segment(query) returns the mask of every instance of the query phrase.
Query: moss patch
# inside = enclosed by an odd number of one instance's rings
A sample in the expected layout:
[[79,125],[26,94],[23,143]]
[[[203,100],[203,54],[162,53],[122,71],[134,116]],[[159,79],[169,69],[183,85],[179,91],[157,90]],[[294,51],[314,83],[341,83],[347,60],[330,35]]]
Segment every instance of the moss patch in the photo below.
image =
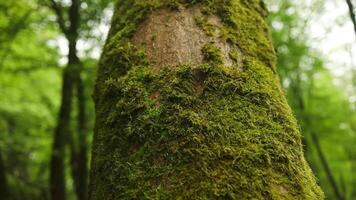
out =
[[[233,0],[180,1],[144,0],[121,0],[114,16],[112,28],[101,60],[94,98],[96,102],[96,125],[91,176],[91,200],[139,199],[323,199],[323,195],[303,157],[299,129],[281,90],[275,70],[275,55],[264,18],[265,10],[261,1]],[[130,40],[138,25],[149,13],[163,6],[178,10],[183,6],[190,6],[199,2],[204,8],[205,15],[218,15],[225,25],[220,27],[222,35],[228,42],[237,47],[243,56],[243,70],[237,67],[227,67],[223,65],[221,52],[212,44],[208,44],[202,49],[206,63],[201,65],[180,65],[175,68],[163,67],[159,72],[155,72],[146,60],[144,51],[132,45]],[[196,91],[197,80],[201,85],[200,93]],[[229,54],[232,59],[238,55],[233,51]]]

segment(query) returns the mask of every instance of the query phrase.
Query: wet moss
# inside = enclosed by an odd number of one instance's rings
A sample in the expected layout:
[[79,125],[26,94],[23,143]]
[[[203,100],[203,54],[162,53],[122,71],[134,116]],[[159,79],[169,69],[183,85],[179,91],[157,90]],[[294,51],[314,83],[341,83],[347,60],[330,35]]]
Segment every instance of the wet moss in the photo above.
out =
[[[323,199],[323,195],[303,156],[298,126],[286,101],[275,72],[275,54],[269,36],[265,19],[266,12],[260,0],[247,1],[243,0],[173,0],[169,1],[157,0],[120,0],[113,20],[112,27],[100,64],[94,97],[96,104],[96,122],[91,177],[91,200],[138,199],[316,199]],[[164,67],[158,72],[153,70],[145,58],[144,50],[130,44],[130,38],[139,24],[149,13],[160,7],[168,7],[172,9],[180,9],[197,3],[201,5],[205,15],[218,15],[225,25],[220,28],[221,36],[239,50],[230,52],[231,59],[243,56],[243,68],[224,66],[221,53],[217,47],[209,43],[202,50],[205,60],[204,65],[181,65],[174,68]],[[197,93],[197,85],[201,87]]]

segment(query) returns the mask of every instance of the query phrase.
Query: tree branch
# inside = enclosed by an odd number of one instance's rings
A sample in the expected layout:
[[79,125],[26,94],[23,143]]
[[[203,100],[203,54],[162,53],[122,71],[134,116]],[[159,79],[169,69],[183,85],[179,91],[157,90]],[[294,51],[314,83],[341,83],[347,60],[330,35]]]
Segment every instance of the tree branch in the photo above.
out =
[[61,6],[54,0],[49,0],[51,5],[51,7],[55,13],[57,17],[57,22],[62,32],[66,35],[68,34],[68,29],[65,24],[65,20],[63,14],[63,10],[62,6]]
[[76,41],[78,36],[78,31],[80,23],[80,4],[81,4],[80,0],[72,0],[72,3],[69,10],[69,18],[70,24],[69,31],[68,29],[71,38],[69,38]]
[[350,17],[352,22],[354,26],[354,29],[356,35],[356,17],[354,11],[354,7],[351,1],[352,0],[346,0],[347,5],[348,5]]

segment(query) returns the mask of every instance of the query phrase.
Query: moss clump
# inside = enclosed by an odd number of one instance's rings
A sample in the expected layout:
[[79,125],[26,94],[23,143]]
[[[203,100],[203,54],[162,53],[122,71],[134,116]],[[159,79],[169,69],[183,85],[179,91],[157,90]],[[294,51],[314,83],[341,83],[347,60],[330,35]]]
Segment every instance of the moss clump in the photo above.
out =
[[209,62],[213,64],[219,65],[224,63],[224,59],[222,54],[219,48],[217,48],[212,42],[205,45],[202,50],[203,55],[206,62]]
[[208,36],[212,37],[213,35],[214,37],[214,33],[216,29],[216,27],[208,22],[207,18],[202,16],[199,16],[195,18],[195,20],[197,24],[207,35]]
[[[268,35],[267,26],[264,20],[265,12],[260,0],[209,0],[203,1],[121,0],[113,20],[113,25],[100,64],[95,93],[96,111],[96,120],[91,177],[91,200],[142,199],[313,199],[317,200],[322,199],[323,195],[303,157],[299,130],[280,88],[278,78],[275,73],[275,54]],[[174,68],[164,67],[158,72],[154,72],[145,58],[143,51],[133,46],[129,40],[142,19],[157,8],[173,5],[178,9],[182,6],[189,6],[199,2],[207,14],[219,15],[224,23],[221,29],[225,39],[238,48],[243,56],[243,69],[223,66],[221,51],[212,44],[208,44],[202,49],[205,59],[205,64],[196,66],[182,65]],[[236,58],[236,52],[232,51],[229,57]]]

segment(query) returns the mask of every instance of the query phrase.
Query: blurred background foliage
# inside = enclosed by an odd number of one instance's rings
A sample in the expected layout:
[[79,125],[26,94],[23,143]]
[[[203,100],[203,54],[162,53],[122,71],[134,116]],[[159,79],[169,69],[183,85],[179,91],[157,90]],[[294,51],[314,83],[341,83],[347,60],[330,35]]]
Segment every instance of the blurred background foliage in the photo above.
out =
[[[311,46],[313,42],[308,27],[313,25],[313,18],[317,19],[326,14],[325,1],[278,1],[270,0],[271,14],[269,20],[272,30],[273,41],[278,55],[278,68],[282,85],[285,90],[288,100],[299,122],[303,135],[303,140],[306,157],[328,199],[356,199],[356,150],[355,146],[356,142],[356,122],[355,103],[353,99],[355,90],[350,92],[346,88],[355,86],[353,81],[354,77],[337,77],[332,73],[337,68],[346,68],[350,66],[339,66],[329,62],[326,55],[322,55],[322,49],[316,49]],[[345,12],[341,24],[348,22],[348,13]],[[336,21],[330,21],[334,29],[339,28]],[[345,81],[340,84],[336,84],[338,78]],[[350,28],[349,35],[354,34]],[[346,2],[338,2],[346,6]],[[348,74],[354,73],[352,68]],[[342,51],[349,52],[348,48]]]
[[[14,200],[49,199],[49,165],[54,129],[56,125],[61,93],[61,75],[66,63],[66,43],[56,21],[56,17],[47,0],[0,0],[0,190],[2,173],[5,173],[8,191],[1,191],[0,194],[9,193]],[[269,21],[273,40],[278,56],[278,67],[281,83],[302,130],[306,157],[319,181],[328,199],[356,199],[356,86],[353,74],[355,66],[334,65],[321,49],[315,48],[309,27],[313,25],[312,20],[326,14],[325,2],[321,0],[310,1],[306,0],[266,0],[270,13]],[[85,96],[88,101],[86,105],[88,112],[88,141],[91,141],[94,117],[91,95],[95,77],[96,65],[109,23],[112,5],[110,0],[83,0],[81,7],[81,26],[78,46],[79,56],[84,67],[82,75],[85,87]],[[68,199],[75,199],[73,180],[66,167],[66,185],[68,192]],[[346,11],[342,17],[325,25],[336,28],[350,20]],[[335,69],[344,68],[349,72],[342,76],[335,76]],[[76,117],[78,111],[74,107],[72,118]],[[72,123],[70,128],[75,132],[76,124]],[[64,10],[69,2],[63,0]],[[66,166],[70,165],[70,160],[66,157]],[[348,34],[354,34],[351,28]],[[68,147],[65,154],[70,154]],[[340,0],[339,4],[347,4]],[[346,52],[351,50],[341,49]]]

